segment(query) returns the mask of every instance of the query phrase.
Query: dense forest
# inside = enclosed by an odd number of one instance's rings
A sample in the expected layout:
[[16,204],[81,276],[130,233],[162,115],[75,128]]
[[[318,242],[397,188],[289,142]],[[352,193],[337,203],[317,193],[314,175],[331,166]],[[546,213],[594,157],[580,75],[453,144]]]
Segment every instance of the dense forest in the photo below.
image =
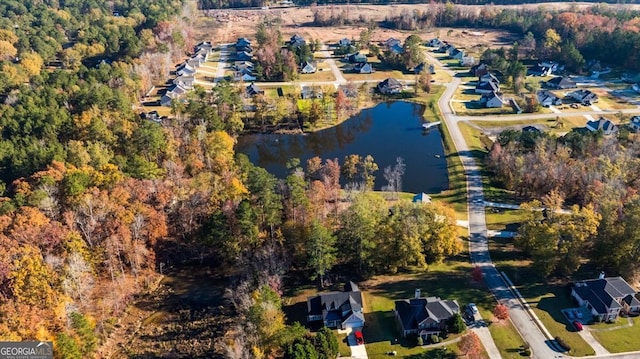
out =
[[[437,204],[417,206],[395,200],[390,202],[371,191],[377,165],[372,157],[349,156],[344,159],[312,159],[305,166],[292,159],[288,178],[279,180],[234,152],[235,137],[249,126],[266,120],[240,117],[241,90],[223,81],[209,93],[200,88],[191,93],[187,104],[175,104],[173,117],[162,124],[140,118],[136,110],[139,99],[153,84],[163,84],[173,64],[193,49],[194,39],[188,20],[193,9],[180,2],[111,2],[71,1],[52,4],[35,1],[3,2],[0,8],[0,68],[0,309],[0,337],[4,340],[53,340],[57,359],[92,357],[126,315],[126,309],[140,293],[154,289],[164,267],[205,263],[226,280],[231,323],[224,338],[212,337],[189,355],[197,356],[323,358],[335,357],[337,343],[331,332],[310,333],[303,326],[286,326],[280,298],[285,274],[308,283],[324,285],[336,266],[350,268],[360,278],[438,262],[460,251],[453,211]],[[400,159],[396,165],[384,170],[392,198],[396,198],[404,166]],[[341,177],[351,182],[346,192],[340,187]]]
[[[548,212],[531,211],[527,220],[521,229],[516,244],[531,256],[543,275],[572,275],[586,259],[609,273],[622,273],[632,278],[640,272],[637,259],[640,254],[640,244],[638,240],[639,188],[638,168],[640,164],[638,143],[625,137],[604,137],[601,132],[572,131],[561,137],[552,137],[543,133],[508,130],[501,133],[485,160],[487,167],[495,176],[495,180],[508,189],[515,191],[518,197],[534,201],[527,206],[531,208],[549,207]],[[555,211],[567,205],[575,205],[569,213]]]

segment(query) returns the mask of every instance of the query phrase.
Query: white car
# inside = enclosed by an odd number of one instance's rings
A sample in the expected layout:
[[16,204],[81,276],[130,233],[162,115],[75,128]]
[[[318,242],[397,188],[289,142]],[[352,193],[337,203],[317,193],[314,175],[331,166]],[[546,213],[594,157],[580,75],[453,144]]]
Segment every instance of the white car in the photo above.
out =
[[468,305],[468,309],[470,310],[473,315],[478,314],[478,310],[477,306],[473,303],[469,303]]

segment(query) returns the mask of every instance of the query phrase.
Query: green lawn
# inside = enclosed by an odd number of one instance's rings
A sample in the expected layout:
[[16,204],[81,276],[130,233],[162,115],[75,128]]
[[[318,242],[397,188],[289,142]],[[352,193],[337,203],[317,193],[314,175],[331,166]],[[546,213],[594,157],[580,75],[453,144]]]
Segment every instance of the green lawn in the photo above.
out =
[[[347,335],[345,334],[336,334],[338,340],[339,350],[340,356],[347,357],[351,356],[351,351],[348,345],[347,340]],[[334,332],[337,333],[337,331]]]
[[[417,271],[400,275],[378,276],[362,284],[360,288],[365,289],[366,317],[367,323],[364,332],[369,358],[384,358],[389,351],[395,351],[402,357],[411,357],[425,349],[412,347],[412,343],[401,338],[397,333],[396,322],[392,311],[395,300],[412,297],[416,289],[421,289],[422,295],[437,296],[444,298],[456,299],[461,306],[472,301],[477,304],[483,317],[487,319],[492,319],[492,310],[495,305],[494,299],[487,291],[483,284],[474,283],[470,277],[471,266],[465,258],[460,257],[446,263],[432,266],[426,271]],[[510,321],[491,323],[489,328],[496,343],[504,358],[519,358],[518,349],[525,343]],[[455,339],[456,335],[451,335],[447,340]],[[456,345],[449,345],[451,349]],[[394,344],[397,338],[399,343]]]
[[482,120],[483,121],[477,120],[471,121],[469,122],[473,124],[485,128],[509,128],[513,126],[524,125],[539,125],[552,126],[557,122],[555,117],[547,119],[529,120],[513,119],[509,119],[509,117],[504,117],[497,120],[486,121]]
[[[508,105],[504,105],[503,107],[499,108],[485,108],[468,101],[466,102],[452,102],[452,106],[455,113],[460,116],[477,116],[498,115],[513,114],[514,112],[512,108]],[[476,100],[481,97],[475,97]]]
[[598,326],[604,330],[592,331],[593,336],[608,350],[613,353],[632,351],[636,351],[640,350],[640,341],[637,339],[640,338],[640,317],[635,317],[633,320],[633,326],[629,327],[610,330],[606,330],[607,326],[612,327],[618,326],[625,323],[628,319],[624,318],[619,319],[616,324],[605,324]]
[[519,349],[525,345],[523,340],[518,332],[515,328],[510,320],[504,320],[504,321],[492,323],[489,328],[491,335],[503,358],[508,359],[515,359],[522,358]]
[[[559,336],[569,344],[572,349],[568,354],[572,356],[583,356],[595,354],[593,350],[579,335],[560,311],[565,308],[574,307],[565,283],[545,283],[543,278],[540,278],[532,267],[529,258],[522,252],[513,246],[513,239],[491,238],[488,243],[492,260],[499,271],[504,271],[510,278],[533,309],[535,313],[553,337]],[[500,218],[496,216],[495,221],[499,222]],[[509,215],[517,217],[516,213]]]
[[526,212],[522,210],[500,209],[495,209],[487,208],[485,216],[486,220],[487,228],[493,230],[514,230],[517,225],[524,221],[526,214]]
[[[456,150],[452,139],[446,126],[446,122],[441,124],[441,130],[447,163],[449,179],[449,189],[438,194],[431,196],[435,199],[443,201],[447,203],[458,213],[467,213],[467,199],[466,178],[464,172],[464,168]],[[462,219],[467,219],[466,215]]]
[[[471,278],[471,265],[468,261],[467,254],[464,253],[444,263],[429,266],[428,270],[417,270],[403,274],[379,276],[373,278],[361,284],[361,288],[365,291],[365,307],[367,324],[364,330],[364,334],[369,356],[373,358],[378,357],[382,358],[387,352],[395,350],[402,356],[420,353],[425,349],[412,347],[412,343],[402,339],[398,334],[393,309],[395,300],[410,298],[414,296],[415,289],[420,289],[423,296],[436,296],[446,299],[455,299],[461,305],[474,301],[487,319],[495,303],[493,298],[482,284],[474,283]],[[452,335],[448,339],[456,338]],[[465,242],[464,248],[468,248]],[[394,343],[398,338],[398,344]]]

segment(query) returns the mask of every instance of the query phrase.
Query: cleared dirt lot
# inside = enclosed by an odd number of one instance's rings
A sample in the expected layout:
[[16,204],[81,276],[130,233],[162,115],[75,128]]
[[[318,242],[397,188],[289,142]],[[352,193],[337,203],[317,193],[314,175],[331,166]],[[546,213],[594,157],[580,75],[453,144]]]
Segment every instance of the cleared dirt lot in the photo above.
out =
[[[242,36],[253,37],[257,24],[269,17],[280,22],[284,39],[296,33],[308,39],[319,39],[323,42],[334,42],[344,37],[357,39],[361,31],[365,29],[365,25],[324,27],[310,26],[313,19],[312,8],[300,8],[275,9],[263,10],[211,10],[201,12],[202,16],[196,22],[196,34],[204,40],[211,40],[218,43],[223,42],[232,42]],[[413,32],[377,28],[371,38],[373,42],[386,40],[390,37],[395,37],[402,40],[411,34],[416,33],[426,40],[435,37],[454,42],[460,47],[470,47],[475,46],[490,47],[511,45],[514,41],[519,40],[520,36],[504,31],[485,29],[465,29],[435,28]],[[400,13],[404,10],[413,10],[419,8],[426,11],[430,5],[395,5],[383,6],[361,5],[317,7],[323,11],[340,13],[348,10],[349,18],[356,19],[363,18],[381,22],[387,16]]]
[[[427,11],[443,4],[404,4],[402,5],[340,5],[260,10],[238,10],[234,9],[201,11],[202,16],[198,19],[196,26],[198,36],[218,42],[230,42],[241,36],[253,36],[257,24],[267,17],[280,20],[283,35],[290,35],[297,33],[309,38],[318,39],[325,42],[338,40],[343,37],[356,38],[365,27],[359,26],[317,27],[307,26],[312,22],[314,9],[336,14],[347,13],[350,20],[361,19],[379,22],[391,15],[399,14],[404,11]],[[462,34],[462,29],[453,29],[452,33],[448,34],[449,28],[441,28],[416,32],[426,39],[438,35],[442,39],[455,41],[459,46],[469,46],[473,45],[488,46],[510,45],[519,38],[506,32],[482,29],[474,29],[468,32],[477,32],[481,36],[475,36],[471,34]],[[560,3],[530,4],[505,6],[487,5],[456,5],[456,8],[469,12],[478,12],[483,8],[491,7],[495,9],[506,8],[529,8],[533,9],[541,7],[547,9],[578,9],[594,6],[594,3]],[[413,32],[403,32],[386,29],[377,29],[372,37],[374,41],[382,40],[391,37],[404,38]],[[615,4],[606,4],[610,8],[640,9],[640,4],[625,5]]]

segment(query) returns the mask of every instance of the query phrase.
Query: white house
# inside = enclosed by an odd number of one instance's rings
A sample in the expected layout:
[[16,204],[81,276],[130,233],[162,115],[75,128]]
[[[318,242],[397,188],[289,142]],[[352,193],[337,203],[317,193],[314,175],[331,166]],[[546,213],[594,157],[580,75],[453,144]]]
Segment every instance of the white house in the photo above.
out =
[[632,131],[637,132],[640,130],[640,116],[633,116],[630,121],[630,122],[629,126]]
[[486,93],[481,96],[480,101],[481,104],[488,108],[499,108],[503,106],[504,102],[504,100],[495,92],[491,92],[493,93]]

